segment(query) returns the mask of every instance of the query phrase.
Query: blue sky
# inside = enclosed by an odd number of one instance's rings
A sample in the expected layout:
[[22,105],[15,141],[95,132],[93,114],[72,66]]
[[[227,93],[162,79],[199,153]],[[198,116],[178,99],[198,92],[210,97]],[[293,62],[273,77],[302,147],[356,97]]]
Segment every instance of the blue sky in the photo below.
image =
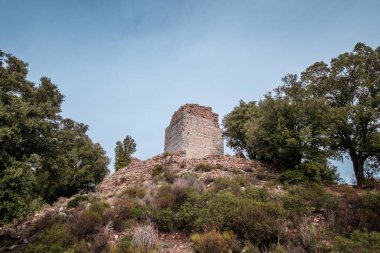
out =
[[[380,1],[331,0],[327,1],[273,0],[260,1],[186,0],[140,0],[132,1],[68,0],[42,1],[0,0],[0,50],[11,53],[29,63],[29,79],[37,83],[41,76],[49,76],[66,97],[63,106],[63,115],[90,125],[90,137],[105,148],[109,157],[113,159],[115,142],[122,139],[129,133],[137,142],[137,157],[144,159],[163,152],[164,130],[169,123],[172,113],[181,105],[187,103],[197,103],[210,106],[222,117],[236,106],[241,98],[247,101],[258,100],[266,93],[280,84],[281,77],[288,73],[298,73],[316,61],[327,61],[341,53],[351,50],[358,41],[373,47],[380,46]],[[343,177],[349,178],[352,172],[350,163],[340,168]]]

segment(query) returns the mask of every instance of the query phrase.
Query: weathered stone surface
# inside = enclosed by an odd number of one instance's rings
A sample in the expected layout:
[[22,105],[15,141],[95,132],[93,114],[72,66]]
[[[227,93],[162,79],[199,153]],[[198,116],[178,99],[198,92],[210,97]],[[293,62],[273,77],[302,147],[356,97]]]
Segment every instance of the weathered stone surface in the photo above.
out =
[[169,126],[165,130],[165,146],[164,150],[168,152],[184,152],[187,158],[202,158],[208,156],[214,156],[223,155],[223,144],[222,131],[219,126],[218,118],[218,114],[212,112],[212,108],[198,105],[196,104],[187,104],[180,107],[173,115]]
[[[203,158],[196,158],[190,159],[186,157],[184,153],[179,152],[169,156],[159,155],[143,161],[135,161],[126,167],[105,178],[97,187],[97,191],[100,193],[115,193],[133,184],[139,184],[153,179],[152,171],[158,164],[164,167],[171,173],[175,173],[178,177],[182,174],[194,173],[198,175],[199,179],[210,176],[214,178],[221,177],[225,177],[237,175],[253,175],[259,172],[264,172],[269,171],[269,168],[264,164],[258,161],[245,159],[227,155],[221,156],[210,156]],[[200,171],[196,171],[195,168],[200,164],[208,164],[217,166],[219,168],[208,172]],[[245,171],[247,167],[251,168],[249,172]]]

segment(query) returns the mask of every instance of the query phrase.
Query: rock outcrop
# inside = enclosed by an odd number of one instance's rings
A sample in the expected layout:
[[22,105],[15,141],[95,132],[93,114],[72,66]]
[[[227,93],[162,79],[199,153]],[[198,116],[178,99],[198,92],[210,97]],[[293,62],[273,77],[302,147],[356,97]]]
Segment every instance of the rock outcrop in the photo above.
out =
[[[147,160],[141,161],[134,161],[128,166],[119,170],[110,176],[104,179],[97,187],[97,191],[101,193],[113,193],[123,189],[132,184],[140,184],[150,180],[153,178],[152,173],[157,166],[161,166],[170,173],[174,173],[177,177],[184,174],[195,173],[200,179],[208,177],[214,178],[219,177],[226,177],[238,174],[247,175],[245,174],[254,175],[259,172],[262,173],[268,173],[270,170],[262,162],[227,155],[221,156],[210,156],[203,158],[187,158],[183,152],[179,152],[179,153],[159,155]],[[209,166],[210,170],[206,171],[197,169],[201,165]]]

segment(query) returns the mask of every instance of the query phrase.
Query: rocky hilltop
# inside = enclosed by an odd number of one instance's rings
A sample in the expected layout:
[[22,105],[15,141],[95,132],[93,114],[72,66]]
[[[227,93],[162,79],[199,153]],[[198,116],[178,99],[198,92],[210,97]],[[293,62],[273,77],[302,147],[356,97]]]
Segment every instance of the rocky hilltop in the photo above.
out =
[[165,172],[165,173],[175,175],[176,177],[188,174],[194,174],[201,180],[205,181],[209,180],[210,181],[218,177],[229,177],[239,175],[249,175],[253,176],[258,173],[265,174],[270,172],[269,167],[258,161],[246,159],[228,155],[218,156],[210,156],[203,158],[187,158],[184,152],[179,152],[177,153],[164,153],[147,160],[142,161],[138,160],[134,160],[131,164],[124,168],[119,170],[110,176],[104,179],[102,183],[97,186],[97,191],[103,194],[110,193],[114,193],[124,189],[132,184],[137,184],[151,181],[159,169]]

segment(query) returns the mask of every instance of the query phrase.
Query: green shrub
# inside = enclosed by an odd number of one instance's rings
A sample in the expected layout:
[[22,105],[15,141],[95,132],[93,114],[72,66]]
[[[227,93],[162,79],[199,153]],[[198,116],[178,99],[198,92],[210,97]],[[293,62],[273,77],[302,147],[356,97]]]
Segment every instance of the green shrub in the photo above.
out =
[[164,208],[157,211],[153,219],[159,230],[162,231],[168,232],[173,230],[174,226],[174,214],[172,210],[168,208]]
[[214,183],[213,188],[214,191],[218,192],[222,190],[228,190],[236,195],[240,194],[241,190],[241,187],[244,187],[248,185],[248,181],[246,177],[236,176],[237,177],[230,178],[220,177],[215,179]]
[[155,204],[160,208],[168,208],[172,207],[175,203],[175,197],[171,190],[171,187],[168,185],[162,185],[158,190],[155,200]]
[[87,242],[85,240],[81,240],[76,242],[75,243],[70,249],[70,250],[65,251],[64,253],[90,253],[90,251],[87,246]]
[[362,198],[360,207],[358,211],[358,212],[362,214],[362,224],[361,229],[366,229],[371,230],[380,231],[380,194],[378,193],[371,193],[367,194]]
[[38,253],[42,252],[51,253],[56,253],[65,252],[66,249],[70,248],[72,242],[69,236],[67,224],[56,224],[39,234],[36,241],[28,245],[25,251],[28,253]]
[[81,238],[87,236],[92,235],[98,232],[100,224],[101,224],[101,215],[97,212],[96,212],[89,210],[85,210],[75,219],[74,219],[70,225],[70,231],[75,235]]
[[280,182],[285,185],[304,184],[309,182],[308,178],[306,176],[302,171],[298,170],[289,170],[284,172],[283,172],[279,178]]
[[283,202],[286,209],[290,211],[291,214],[303,215],[317,212],[321,212],[325,214],[329,212],[336,212],[338,208],[338,201],[333,195],[326,192],[323,187],[314,184],[306,187],[300,186],[293,186],[288,189],[288,194],[282,197]]
[[284,221],[285,211],[279,204],[268,202],[256,201],[249,198],[244,198],[235,195],[228,191],[222,191],[217,194],[208,192],[202,193],[195,192],[190,194],[188,199],[180,208],[178,214],[178,223],[181,229],[188,231],[201,231],[208,228],[214,228],[218,230],[233,231],[241,239],[248,240],[261,247],[268,246],[273,243],[277,242],[279,233]]
[[267,188],[263,187],[257,187],[250,185],[252,186],[248,186],[242,193],[242,197],[258,201],[263,201],[265,202],[270,200],[270,196]]
[[177,219],[178,225],[179,228],[186,232],[197,231],[201,231],[202,226],[197,228],[196,226],[197,224],[193,221],[196,221],[198,218],[199,209],[188,202],[187,202],[182,205],[181,206],[179,210]]
[[355,231],[346,237],[338,236],[335,239],[333,243],[333,248],[332,252],[337,253],[355,253],[359,252],[364,253],[378,253],[380,248],[380,232],[367,232]]
[[30,235],[32,235],[40,233],[41,231],[45,231],[49,229],[52,225],[57,224],[62,224],[66,223],[67,219],[68,218],[61,215],[58,215],[54,212],[48,212],[42,217],[36,221],[29,232]]
[[283,204],[285,209],[289,210],[289,215],[293,217],[300,216],[308,214],[312,212],[312,209],[307,202],[304,201],[303,197],[297,194],[294,194],[290,193],[282,197]]
[[136,253],[136,250],[133,249],[132,242],[132,237],[128,235],[123,237],[122,237],[118,243],[117,244],[115,248],[114,246],[114,250],[110,251],[110,253]]
[[97,201],[93,203],[90,206],[89,210],[100,215],[101,217],[104,213],[105,209],[109,207],[109,204],[107,202],[103,201]]
[[131,217],[137,220],[143,220],[144,216],[144,212],[141,207],[133,207],[131,210]]
[[70,208],[77,208],[81,202],[88,201],[88,196],[84,195],[78,195],[74,197],[74,198],[69,201],[68,202],[67,207]]
[[335,167],[332,167],[325,162],[321,163],[317,162],[306,162],[299,165],[293,170],[289,170],[284,172],[280,177],[281,183],[286,184],[305,184],[312,183],[328,185],[336,184],[339,180],[339,176]]

